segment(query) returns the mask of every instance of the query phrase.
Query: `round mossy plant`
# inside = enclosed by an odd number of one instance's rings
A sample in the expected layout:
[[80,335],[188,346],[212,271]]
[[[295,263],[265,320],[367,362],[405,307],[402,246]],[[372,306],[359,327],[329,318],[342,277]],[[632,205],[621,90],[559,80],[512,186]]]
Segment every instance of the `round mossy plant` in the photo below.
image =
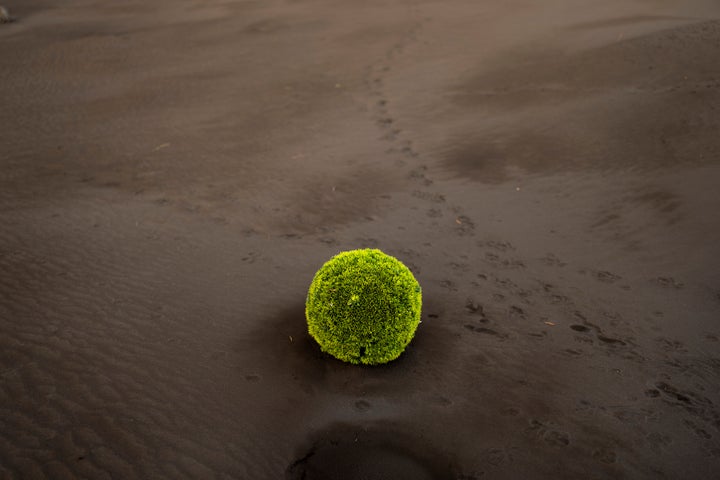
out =
[[393,360],[400,356],[413,337],[420,321],[422,298],[421,287],[409,269],[399,260],[376,249],[360,249],[339,253],[324,264],[315,275],[309,289],[306,304],[306,317],[310,334],[325,352],[340,360],[356,364],[382,364]]

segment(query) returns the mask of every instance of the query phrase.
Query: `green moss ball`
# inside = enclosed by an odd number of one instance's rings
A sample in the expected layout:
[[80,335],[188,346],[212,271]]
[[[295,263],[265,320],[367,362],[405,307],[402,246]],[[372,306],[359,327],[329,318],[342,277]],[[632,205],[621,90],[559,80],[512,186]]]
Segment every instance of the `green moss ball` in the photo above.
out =
[[310,335],[317,341],[323,351],[340,360],[356,364],[382,364],[393,360],[400,356],[413,337],[420,320],[422,299],[421,288],[411,272],[401,261],[376,249],[361,249],[339,253],[324,264],[316,274],[310,286],[306,303],[306,316]]

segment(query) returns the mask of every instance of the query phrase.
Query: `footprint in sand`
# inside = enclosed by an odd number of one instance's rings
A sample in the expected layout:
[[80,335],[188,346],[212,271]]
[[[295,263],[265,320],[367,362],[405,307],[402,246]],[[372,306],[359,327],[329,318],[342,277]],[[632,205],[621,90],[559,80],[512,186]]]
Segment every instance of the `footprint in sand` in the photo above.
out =
[[617,455],[615,451],[605,448],[595,450],[592,454],[593,458],[601,463],[606,464],[612,464],[616,463],[617,459]]
[[486,317],[483,306],[472,299],[468,298],[466,302],[465,308],[467,312],[473,315],[478,315],[484,318]]
[[668,288],[679,289],[677,290],[684,288],[684,283],[678,281],[672,277],[659,277],[655,279],[656,283],[662,287]]
[[540,260],[547,266],[559,267],[563,267],[567,264],[559,259],[558,257],[551,253],[549,253]]
[[597,280],[606,283],[613,283],[623,278],[611,272],[607,271],[594,271],[593,274]]
[[526,319],[527,315],[524,309],[518,306],[512,305],[509,309],[509,315],[512,317],[516,317],[522,319]]
[[502,252],[512,251],[516,250],[514,246],[509,242],[492,240],[482,240],[477,242],[477,246],[483,248],[488,248],[496,250]]
[[355,409],[360,412],[365,412],[371,409],[371,404],[368,402],[364,400],[359,400],[354,403],[354,405]]
[[463,327],[475,333],[485,334],[488,335],[495,336],[499,338],[503,338],[503,339],[507,337],[507,335],[502,334],[493,329],[481,326],[469,324],[465,324]]
[[625,346],[627,343],[619,339],[603,336],[605,335],[601,335],[597,334],[597,339],[606,344],[612,345],[616,345]]
[[435,396],[430,399],[431,403],[437,406],[443,407],[447,407],[453,404],[452,400],[449,399],[443,396]]
[[531,434],[540,439],[549,445],[557,447],[567,447],[570,443],[570,435],[566,432],[555,429],[553,425],[544,423],[534,419],[530,421],[530,425],[526,430],[526,432]]
[[444,195],[437,192],[433,192],[416,190],[412,192],[412,196],[419,199],[435,203],[445,203],[446,199]]
[[514,258],[510,258],[502,257],[492,252],[487,252],[484,257],[486,261],[498,267],[509,269],[522,269],[526,268],[525,263],[520,260]]
[[[601,328],[587,321],[584,315],[579,312],[575,312],[574,314],[577,319],[582,320],[584,324],[574,324],[570,325],[570,328],[575,331],[580,333],[587,334],[594,332],[598,340],[608,345],[619,346],[624,346],[628,344],[624,341],[616,338],[609,337],[603,334]],[[582,337],[577,337],[575,338],[579,339]]]

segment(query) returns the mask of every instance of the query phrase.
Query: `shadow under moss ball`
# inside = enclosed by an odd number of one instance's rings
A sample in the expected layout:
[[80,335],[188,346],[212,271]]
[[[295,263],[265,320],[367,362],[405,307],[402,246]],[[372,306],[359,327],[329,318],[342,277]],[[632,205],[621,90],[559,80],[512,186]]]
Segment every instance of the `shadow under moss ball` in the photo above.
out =
[[326,353],[346,362],[372,365],[386,363],[399,357],[413,337],[420,321],[422,298],[421,287],[409,269],[399,260],[376,249],[359,249],[340,253],[324,264],[316,274],[310,286],[306,303],[306,315],[309,333]]

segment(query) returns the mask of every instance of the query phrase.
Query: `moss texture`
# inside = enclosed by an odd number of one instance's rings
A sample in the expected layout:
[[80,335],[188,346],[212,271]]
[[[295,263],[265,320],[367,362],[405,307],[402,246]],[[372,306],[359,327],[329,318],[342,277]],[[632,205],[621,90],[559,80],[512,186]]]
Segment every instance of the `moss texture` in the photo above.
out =
[[399,260],[376,249],[362,249],[343,252],[335,256],[322,266],[311,283],[306,302],[306,316],[310,335],[317,341],[323,351],[339,359],[350,363],[375,365],[391,361],[399,357],[413,337],[420,321],[422,298],[421,287],[408,268]]

